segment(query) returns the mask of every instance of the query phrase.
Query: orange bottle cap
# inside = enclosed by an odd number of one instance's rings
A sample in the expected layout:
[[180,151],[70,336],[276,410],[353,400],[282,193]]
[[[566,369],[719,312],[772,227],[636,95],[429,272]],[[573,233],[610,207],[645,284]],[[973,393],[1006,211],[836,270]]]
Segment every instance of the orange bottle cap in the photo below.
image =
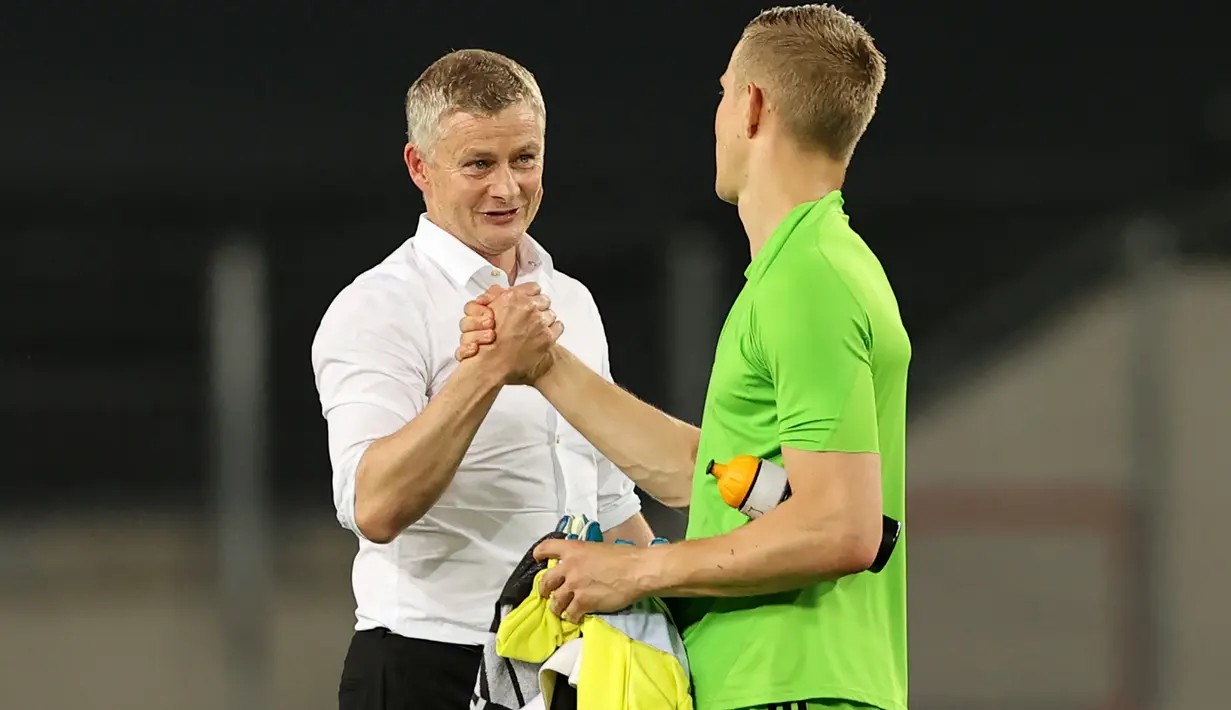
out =
[[743,455],[735,457],[726,464],[711,461],[707,466],[706,472],[716,478],[719,491],[722,498],[730,506],[737,509],[747,500],[749,492],[756,481],[760,466],[760,460],[752,456]]

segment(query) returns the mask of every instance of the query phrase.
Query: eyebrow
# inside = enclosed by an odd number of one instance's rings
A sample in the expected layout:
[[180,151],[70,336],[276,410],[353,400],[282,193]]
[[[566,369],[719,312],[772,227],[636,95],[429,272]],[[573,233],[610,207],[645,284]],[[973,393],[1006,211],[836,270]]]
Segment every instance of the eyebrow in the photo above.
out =
[[[478,149],[465,154],[465,159],[489,159],[498,157],[498,153],[490,149]],[[520,146],[513,152],[517,153],[532,152],[537,152],[541,151],[541,145],[536,141],[531,141]]]

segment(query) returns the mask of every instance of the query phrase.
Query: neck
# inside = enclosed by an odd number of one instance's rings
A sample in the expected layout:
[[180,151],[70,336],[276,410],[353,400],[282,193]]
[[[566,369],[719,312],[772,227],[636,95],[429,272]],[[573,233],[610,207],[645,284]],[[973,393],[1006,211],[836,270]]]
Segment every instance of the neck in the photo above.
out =
[[747,183],[738,196],[738,211],[749,241],[751,258],[755,258],[778,226],[794,208],[801,204],[817,200],[842,187],[846,165],[825,156],[803,151],[784,141],[766,146],[764,151],[750,156]]
[[518,256],[518,247],[514,247],[497,256],[488,256],[480,252],[488,261],[498,268],[502,269],[508,278],[510,288],[515,284],[517,276]]
[[515,284],[517,275],[519,243],[513,247],[500,253],[493,253],[485,248],[480,244],[461,236],[465,233],[447,220],[439,218],[432,206],[428,204],[426,214],[428,220],[446,232],[494,266],[502,270],[507,274],[510,287]]

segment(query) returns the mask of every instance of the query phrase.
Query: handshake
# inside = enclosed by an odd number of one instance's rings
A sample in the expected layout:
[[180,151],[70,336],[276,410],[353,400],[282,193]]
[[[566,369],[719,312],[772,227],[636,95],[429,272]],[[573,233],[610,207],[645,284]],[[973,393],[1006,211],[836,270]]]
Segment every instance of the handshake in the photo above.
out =
[[460,322],[461,336],[455,356],[460,363],[471,359],[501,374],[505,384],[532,384],[550,369],[554,362],[555,343],[563,332],[563,323],[557,320],[547,296],[542,294],[538,284],[526,283],[507,289],[495,286],[466,304],[463,317]]

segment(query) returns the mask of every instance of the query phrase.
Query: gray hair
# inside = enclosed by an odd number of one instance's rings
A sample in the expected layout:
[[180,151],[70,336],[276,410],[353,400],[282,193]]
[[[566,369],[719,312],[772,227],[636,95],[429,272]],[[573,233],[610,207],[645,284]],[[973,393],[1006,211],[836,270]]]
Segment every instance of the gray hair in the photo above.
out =
[[408,90],[405,105],[408,141],[430,156],[438,138],[441,121],[447,116],[458,111],[491,117],[509,107],[523,102],[529,104],[545,128],[546,110],[541,91],[533,75],[514,60],[498,53],[477,49],[454,51],[438,59],[424,71]]

